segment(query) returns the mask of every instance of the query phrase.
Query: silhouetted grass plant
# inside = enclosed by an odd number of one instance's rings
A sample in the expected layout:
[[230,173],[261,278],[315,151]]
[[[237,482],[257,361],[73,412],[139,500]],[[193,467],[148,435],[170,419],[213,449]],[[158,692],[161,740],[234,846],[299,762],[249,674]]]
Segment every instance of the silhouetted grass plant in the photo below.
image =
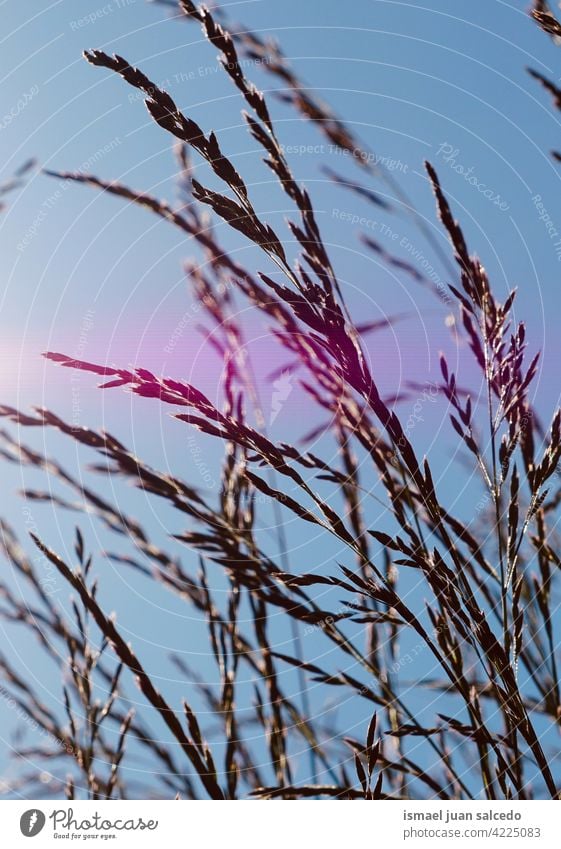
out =
[[[447,399],[451,426],[481,479],[488,511],[481,534],[455,515],[435,486],[430,458],[419,456],[413,432],[396,413],[396,400],[384,398],[365,355],[365,338],[388,322],[355,323],[322,236],[309,193],[293,176],[265,97],[246,76],[240,57],[264,60],[262,68],[283,84],[283,99],[338,147],[352,153],[364,184],[329,174],[337,185],[390,212],[375,192],[378,179],[385,180],[434,248],[441,249],[391,175],[379,169],[349,128],[303,85],[275,43],[235,26],[231,36],[220,14],[183,0],[174,6],[187,20],[198,22],[244,102],[243,120],[295,211],[287,227],[301,254],[294,263],[287,254],[286,239],[257,213],[248,186],[213,134],[182,113],[170,96],[124,58],[95,50],[84,53],[88,63],[116,74],[143,93],[150,116],[176,143],[185,203],[180,209],[127,186],[81,173],[54,174],[136,203],[183,231],[202,250],[206,263],[186,265],[194,295],[216,332],[209,336],[224,362],[224,402],[221,410],[191,383],[156,375],[144,368],[129,369],[81,361],[59,352],[45,354],[54,363],[102,377],[102,389],[120,387],[169,407],[185,428],[196,428],[225,445],[220,491],[216,505],[182,478],[152,468],[108,433],[70,425],[45,408],[29,413],[3,406],[0,415],[22,428],[53,428],[102,456],[94,471],[130,482],[167,502],[186,522],[176,540],[198,553],[199,569],[193,575],[173,553],[159,549],[139,522],[52,460],[2,430],[4,457],[42,470],[82,499],[78,505],[50,492],[25,491],[25,498],[52,502],[57,509],[82,509],[130,542],[131,556],[107,555],[166,587],[205,620],[221,686],[199,681],[182,656],[174,657],[175,666],[216,719],[217,756],[186,695],[181,711],[163,696],[116,622],[103,608],[79,530],[72,566],[33,533],[33,543],[73,592],[73,621],[64,618],[7,524],[2,526],[3,553],[30,591],[24,603],[3,583],[1,615],[35,632],[44,652],[65,671],[64,715],[44,704],[4,657],[0,660],[5,690],[45,737],[45,745],[19,752],[28,764],[45,758],[50,780],[41,788],[39,771],[29,770],[9,789],[29,796],[41,792],[98,798],[156,795],[186,798],[517,799],[558,796],[555,772],[543,741],[546,725],[556,730],[561,716],[553,586],[561,561],[554,529],[560,496],[554,477],[561,455],[561,412],[556,410],[544,434],[528,396],[539,363],[537,352],[528,356],[525,329],[512,315],[515,292],[498,301],[482,264],[469,248],[433,166],[425,164],[440,220],[450,242],[450,299],[486,389],[485,403],[475,405],[442,355],[438,393]],[[263,315],[313,407],[319,409],[338,448],[336,461],[270,437],[232,298],[234,292]],[[335,538],[348,557],[324,572],[288,561],[282,535],[278,538],[280,555],[271,556],[256,526],[256,493],[275,505],[279,533],[286,516]],[[437,709],[430,725],[417,714],[414,695],[402,685],[400,644],[428,651],[436,676],[416,684],[452,699],[454,714]],[[342,691],[372,717],[359,740],[315,718],[307,690],[310,682]],[[209,211],[262,251],[263,267],[253,271],[224,250],[210,224]],[[385,528],[371,526],[358,455],[365,456],[385,493]],[[138,785],[123,777],[132,738],[131,756],[150,755],[155,777]],[[365,247],[419,284],[430,284],[414,267],[365,238]],[[270,612],[281,613],[292,640],[292,653],[274,651],[270,635]],[[214,599],[206,572],[212,564],[224,570],[229,588],[226,604]],[[222,188],[214,191],[192,176],[191,155],[201,156]],[[146,711],[131,712],[122,680],[128,671],[145,697]],[[561,32],[547,4],[536,2],[533,17],[551,35]],[[240,669],[255,682],[251,709],[238,707]],[[330,648],[318,662],[301,631],[313,628]],[[413,570],[424,591],[408,592],[400,587],[403,570]],[[287,692],[280,670],[297,668],[300,693]],[[319,493],[319,481],[335,485],[345,510]],[[164,722],[170,739],[161,743],[150,727],[151,714]],[[293,753],[299,747],[311,753],[306,781]],[[535,75],[561,102],[553,83]],[[66,645],[68,660],[54,646]],[[239,618],[242,603],[251,615]]]

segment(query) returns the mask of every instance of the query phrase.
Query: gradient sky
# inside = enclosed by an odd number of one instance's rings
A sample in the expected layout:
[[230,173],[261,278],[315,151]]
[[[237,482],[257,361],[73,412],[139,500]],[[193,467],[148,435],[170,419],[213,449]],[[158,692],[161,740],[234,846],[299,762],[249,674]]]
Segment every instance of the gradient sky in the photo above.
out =
[[[561,235],[559,167],[548,154],[561,146],[560,116],[525,68],[529,65],[554,80],[561,80],[560,50],[527,18],[528,2],[437,0],[409,3],[386,0],[353,0],[349,2],[251,0],[224,4],[232,19],[276,36],[300,75],[336,109],[376,155],[394,164],[393,174],[447,251],[422,161],[431,159],[473,249],[483,258],[499,297],[515,286],[520,290],[514,315],[527,321],[532,350],[543,350],[538,409],[548,421],[559,394],[561,258],[544,223],[545,210]],[[145,212],[85,187],[61,183],[34,170],[24,189],[12,194],[0,224],[2,262],[0,294],[0,402],[20,406],[45,405],[77,424],[102,425],[159,467],[169,467],[203,488],[209,484],[202,466],[216,469],[217,447],[197,437],[202,455],[186,448],[186,433],[157,405],[120,392],[98,393],[93,376],[75,376],[40,359],[41,351],[56,350],[97,362],[139,366],[189,379],[218,401],[220,365],[197,331],[182,262],[196,255],[181,233]],[[216,54],[194,25],[170,20],[166,9],[140,0],[81,1],[0,0],[0,180],[6,180],[30,156],[44,168],[89,171],[176,202],[175,165],[169,137],[152,122],[136,92],[107,70],[90,67],[81,57],[82,49],[95,47],[120,54],[169,91],[180,107],[207,131],[214,130],[249,185],[258,210],[280,230],[289,209],[247,135],[239,115],[242,101],[217,65]],[[407,377],[424,384],[438,379],[438,350],[445,350],[467,385],[479,380],[446,322],[447,306],[365,252],[349,216],[365,217],[362,232],[415,265],[414,252],[429,258],[444,284],[451,278],[402,209],[392,216],[329,184],[320,168],[326,165],[349,177],[361,176],[349,158],[331,150],[317,131],[276,100],[272,109],[282,143],[307,147],[287,153],[297,177],[308,182],[320,225],[350,304],[361,322],[405,312],[405,319],[367,343],[373,372],[388,395],[401,390]],[[151,597],[152,587],[107,569],[104,589],[140,652],[156,664],[162,647],[172,645],[185,612],[171,596]],[[426,404],[414,440],[439,469],[442,492],[454,493],[458,513],[472,517],[480,493],[472,480],[460,491],[450,468],[456,446],[441,403]],[[244,327],[255,362],[265,409],[271,403],[272,387],[265,377],[284,360],[259,319],[245,310]],[[316,422],[296,384],[270,430],[274,438],[290,440]],[[24,534],[27,516],[11,494],[23,484],[44,487],[44,479],[3,464],[2,513]],[[46,541],[64,554],[70,552],[72,519],[33,504],[32,521]],[[139,494],[130,494],[130,503],[156,536],[182,530],[176,518]],[[330,565],[333,549],[291,527],[291,551],[311,569],[314,558]],[[252,248],[217,221],[219,239],[255,270],[270,270]],[[71,467],[93,457],[51,434],[45,446]],[[96,553],[107,545],[107,534],[83,521],[87,542]],[[37,655],[24,641],[10,644],[33,671]],[[261,70],[250,68],[247,75],[266,91],[274,84]],[[464,178],[466,171],[500,201],[496,203]],[[141,629],[153,614],[159,639]],[[183,330],[171,354],[165,349],[179,324]],[[195,161],[197,176],[213,186],[204,166]],[[43,447],[43,435],[24,433],[28,442]],[[388,190],[381,180],[373,185],[384,197]]]

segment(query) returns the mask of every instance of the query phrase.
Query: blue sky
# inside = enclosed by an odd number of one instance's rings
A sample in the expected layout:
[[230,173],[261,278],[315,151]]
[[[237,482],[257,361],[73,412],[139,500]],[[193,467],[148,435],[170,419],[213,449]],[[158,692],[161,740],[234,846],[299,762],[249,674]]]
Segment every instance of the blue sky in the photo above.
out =
[[[524,70],[528,65],[557,81],[561,78],[559,50],[527,17],[528,2],[429,0],[423,3],[364,0],[342,3],[255,0],[225,4],[232,19],[276,36],[300,75],[336,109],[376,155],[396,166],[392,173],[446,249],[422,161],[432,160],[474,251],[479,253],[500,296],[518,286],[516,317],[526,319],[533,349],[543,349],[539,409],[548,420],[559,395],[558,366],[561,349],[558,316],[561,263],[552,231],[561,231],[559,168],[548,152],[561,145],[561,125],[548,97]],[[40,353],[49,349],[124,366],[135,364],[188,379],[218,400],[220,367],[197,333],[182,263],[195,255],[181,234],[143,211],[84,187],[60,183],[35,171],[24,189],[13,195],[0,223],[3,262],[0,296],[0,401],[22,407],[45,405],[81,425],[104,426],[157,466],[172,468],[204,488],[201,461],[186,449],[185,432],[155,405],[118,392],[100,393],[89,376],[76,377],[41,360]],[[240,119],[241,99],[217,67],[216,54],[193,25],[172,21],[163,8],[137,0],[57,2],[3,0],[0,4],[0,110],[1,180],[6,179],[30,156],[49,169],[86,171],[176,201],[175,166],[169,137],[151,122],[140,98],[119,78],[85,63],[81,50],[94,47],[122,54],[170,92],[179,106],[207,131],[214,130],[250,186],[257,209],[281,230],[287,203],[259,158]],[[287,154],[297,176],[308,183],[321,227],[352,309],[363,322],[399,312],[408,316],[393,329],[371,338],[368,348],[374,374],[388,395],[400,390],[406,377],[424,384],[438,379],[438,351],[444,349],[466,383],[478,382],[464,350],[450,330],[446,306],[366,253],[349,218],[363,218],[362,232],[414,264],[427,256],[444,284],[451,278],[403,211],[391,216],[330,185],[320,169],[326,165],[348,177],[361,176],[349,158],[332,151],[314,128],[298,119],[283,103],[275,102],[273,113],[282,142],[305,147]],[[151,599],[149,587],[107,569],[105,589],[139,650],[156,664],[162,648],[173,645],[182,611],[168,595]],[[415,434],[416,444],[429,454],[440,474],[440,487],[456,496],[458,512],[471,517],[480,493],[472,479],[459,491],[449,468],[456,446],[441,404],[428,404]],[[240,304],[266,407],[273,393],[266,375],[284,362],[260,320]],[[272,436],[290,441],[315,422],[297,386],[274,422]],[[45,540],[63,553],[71,551],[70,519],[33,504],[33,521]],[[2,513],[22,532],[27,528],[21,505],[11,494],[26,481],[40,487],[40,478],[7,466],[3,475]],[[336,552],[325,543],[291,529],[291,554],[310,565],[327,566]],[[139,494],[129,494],[130,502],[158,537],[180,530],[177,519]],[[254,269],[268,270],[252,248],[217,222],[219,238]],[[45,445],[70,467],[90,457],[54,435]],[[105,533],[82,522],[91,549],[102,550],[108,543]],[[212,468],[218,459],[217,447],[198,437],[205,466]],[[257,68],[247,71],[266,92],[274,83]],[[142,632],[142,623],[154,614],[159,640]],[[179,322],[184,329],[171,354],[165,349]],[[33,669],[35,650],[13,643]],[[24,434],[29,442],[42,447],[42,435]],[[204,167],[196,161],[197,177],[209,179]],[[385,183],[374,184],[383,196]]]
[[[559,137],[558,117],[525,69],[528,64],[555,78],[556,47],[526,17],[525,3],[475,2],[467,13],[464,3],[355,2],[342,9],[335,4],[273,4],[265,1],[231,4],[231,16],[275,34],[303,77],[334,105],[378,156],[402,162],[397,178],[436,232],[440,234],[422,167],[423,158],[431,158],[474,246],[481,254],[500,292],[515,284],[520,289],[519,308],[549,360],[559,353],[558,339],[545,333],[544,316],[554,307],[560,263],[551,240],[531,198],[538,193],[555,223],[557,167],[547,155]],[[2,98],[6,115],[24,99],[26,105],[8,126],[2,126],[3,173],[6,177],[30,155],[47,167],[64,170],[83,169],[174,200],[174,165],[167,136],[151,123],[140,98],[119,79],[82,61],[81,50],[90,46],[120,52],[169,89],[180,105],[206,129],[214,128],[252,186],[256,201],[275,223],[286,212],[252,151],[239,119],[240,99],[217,69],[215,51],[201,40],[197,27],[169,21],[162,8],[136,0],[129,3],[26,3],[24,16],[19,3],[3,3]],[[158,368],[170,315],[183,308],[186,295],[180,260],[187,255],[180,236],[144,213],[80,187],[67,186],[37,174],[12,204],[1,225],[6,255],[0,318],[12,368],[2,370],[2,380],[8,395],[32,404],[44,392],[64,392],[65,379],[36,359],[42,349],[79,349],[84,322],[93,324],[87,333],[87,355],[140,361]],[[318,167],[325,164],[352,177],[353,163],[324,149],[290,156],[296,173],[309,181],[325,238],[332,244],[340,275],[382,307],[380,271],[365,259],[351,225],[336,218],[333,209],[365,216],[365,209],[351,196],[331,191]],[[281,105],[276,108],[282,138],[314,147],[323,140]],[[480,194],[439,151],[445,144],[455,163],[502,199],[506,212]],[[396,307],[407,306],[408,294],[398,285],[390,292]],[[419,343],[422,327],[407,327],[407,338]],[[401,339],[401,355],[407,357],[406,339]],[[12,352],[22,348],[16,369]],[[255,70],[258,83],[272,84]],[[368,225],[365,234],[375,237],[376,229]],[[417,344],[410,359],[418,362]]]

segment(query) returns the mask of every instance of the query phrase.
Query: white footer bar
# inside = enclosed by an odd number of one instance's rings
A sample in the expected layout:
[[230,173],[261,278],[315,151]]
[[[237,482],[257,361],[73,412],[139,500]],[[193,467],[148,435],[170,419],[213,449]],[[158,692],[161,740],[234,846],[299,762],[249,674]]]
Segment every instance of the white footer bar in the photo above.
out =
[[561,802],[549,801],[521,802],[401,802],[378,801],[367,804],[348,801],[301,801],[295,802],[263,801],[248,804],[181,801],[75,801],[2,801],[0,805],[0,823],[1,845],[8,847],[75,846],[156,847],[160,849],[203,849],[332,849],[431,847],[469,846],[479,840],[485,848],[496,847],[555,849],[561,845]]

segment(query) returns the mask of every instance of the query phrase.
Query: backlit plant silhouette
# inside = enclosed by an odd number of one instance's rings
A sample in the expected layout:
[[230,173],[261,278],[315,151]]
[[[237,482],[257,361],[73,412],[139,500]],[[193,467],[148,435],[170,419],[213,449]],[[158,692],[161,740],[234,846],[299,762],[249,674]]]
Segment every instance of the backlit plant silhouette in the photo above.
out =
[[[181,706],[161,690],[98,597],[94,565],[77,530],[74,561],[68,564],[33,532],[34,546],[74,593],[74,619],[64,618],[11,529],[2,525],[3,554],[30,590],[25,602],[3,583],[1,613],[36,633],[43,651],[62,667],[64,713],[44,703],[6,658],[1,659],[3,693],[40,732],[40,745],[19,751],[27,766],[14,792],[97,798],[157,796],[187,798],[486,799],[557,798],[560,777],[554,761],[561,710],[555,625],[555,583],[561,556],[555,525],[561,493],[555,474],[561,457],[561,412],[555,411],[543,429],[530,398],[539,358],[512,314],[515,292],[499,303],[484,267],[468,246],[434,167],[425,164],[440,220],[451,246],[448,258],[391,174],[374,166],[372,157],[343,122],[303,85],[275,43],[235,26],[230,36],[223,16],[184,0],[169,5],[200,25],[244,102],[243,121],[293,208],[287,233],[278,232],[257,213],[248,186],[217,138],[180,111],[170,96],[124,58],[97,50],[84,53],[89,64],[116,74],[142,94],[152,119],[175,140],[187,203],[179,209],[127,186],[82,173],[56,174],[143,206],[188,236],[206,259],[187,268],[195,299],[216,331],[211,337],[224,362],[223,405],[217,406],[192,384],[137,369],[80,361],[59,351],[45,354],[52,362],[100,377],[103,389],[123,388],[167,407],[188,433],[195,428],[225,446],[217,503],[179,476],[155,470],[108,433],[69,424],[48,410],[28,412],[2,406],[0,414],[19,429],[2,433],[6,457],[36,467],[80,495],[82,508],[129,541],[131,555],[119,561],[160,583],[205,621],[221,685],[196,680],[180,655],[173,659],[186,684]],[[381,178],[413,218],[428,246],[450,268],[446,304],[452,306],[486,391],[475,404],[443,356],[437,393],[471,467],[454,473],[480,476],[485,523],[465,523],[443,499],[428,459],[415,447],[415,430],[400,417],[397,399],[385,399],[369,364],[365,341],[390,321],[355,322],[318,225],[310,194],[294,177],[266,99],[244,73],[244,59],[261,60],[264,71],[283,83],[284,100],[334,145],[351,154],[362,176],[353,183],[330,171],[336,191],[348,190],[391,214],[375,187]],[[161,550],[135,518],[18,438],[27,427],[57,430],[101,456],[96,470],[165,500],[185,522],[185,530]],[[287,360],[273,383],[271,416],[262,410],[233,297],[258,311]],[[273,438],[267,432],[295,384],[303,389],[338,449],[334,459]],[[287,555],[282,526],[288,517],[307,531],[334,537],[339,555],[331,564],[302,564]],[[357,737],[314,716],[309,689],[343,692],[365,723]],[[222,247],[209,223],[209,211],[260,250],[261,262],[250,269]],[[366,237],[364,247],[414,282],[432,287],[441,306],[444,295],[417,269]],[[263,503],[274,509],[279,543],[273,554],[255,520]],[[407,681],[409,663],[420,655],[428,675],[414,686],[431,694],[430,716]],[[545,3],[535,3],[534,18],[554,38],[561,28]],[[192,177],[191,156],[203,159],[220,189],[212,189]],[[123,769],[148,756],[152,766],[136,784]],[[132,676],[147,707],[133,713],[126,693]],[[229,590],[214,598],[210,570],[223,570]],[[191,706],[194,690],[214,719],[207,728]],[[282,621],[291,651],[276,652],[271,617],[276,631]],[[384,499],[383,523],[370,519],[373,498]],[[561,91],[533,71],[560,106]],[[62,510],[70,505],[56,495],[26,495],[47,498]],[[28,766],[42,760],[48,764],[47,782],[40,785],[42,769]],[[374,488],[363,484],[363,470],[377,479]],[[185,561],[176,555],[179,545],[190,550]]]

